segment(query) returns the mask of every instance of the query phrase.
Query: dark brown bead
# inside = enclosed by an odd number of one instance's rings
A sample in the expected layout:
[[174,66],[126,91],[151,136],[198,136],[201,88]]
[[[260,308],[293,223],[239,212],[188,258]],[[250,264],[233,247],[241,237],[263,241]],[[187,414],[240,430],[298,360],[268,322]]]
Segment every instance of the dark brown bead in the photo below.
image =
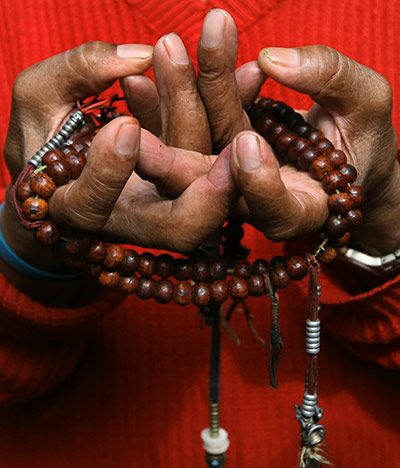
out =
[[347,183],[352,183],[356,180],[357,176],[357,171],[354,166],[353,166],[349,164],[344,164],[340,166],[339,165],[338,169],[341,174],[346,178]]
[[100,274],[98,278],[98,281],[104,286],[109,287],[113,287],[117,286],[119,282],[120,276],[119,272],[115,271],[113,271],[103,270]]
[[93,241],[87,254],[86,257],[89,262],[96,263],[102,263],[105,258],[107,254],[107,245],[101,241],[99,240],[95,240],[97,241]]
[[302,115],[297,112],[293,112],[293,113],[286,116],[285,117],[284,122],[290,129],[294,129],[297,126],[299,126],[304,123],[304,119]]
[[306,276],[308,272],[308,268],[306,260],[302,257],[297,255],[292,255],[287,258],[286,263],[286,268],[289,275],[291,279],[296,280],[301,280]]
[[36,239],[39,244],[47,246],[51,246],[55,244],[59,241],[60,237],[60,232],[58,226],[50,220],[46,220],[48,221],[44,221],[36,232]]
[[17,199],[23,202],[24,201],[29,198],[34,196],[34,194],[30,186],[30,182],[23,182],[18,185],[18,186],[16,190],[16,195]]
[[208,284],[203,282],[198,282],[200,283],[195,283],[192,288],[192,303],[199,307],[208,305],[210,301],[210,288]]
[[310,165],[316,158],[322,154],[321,150],[318,149],[313,147],[310,147],[301,153],[298,157],[298,164],[301,170],[306,171],[307,171]]
[[103,263],[107,268],[114,269],[118,268],[123,261],[125,257],[125,249],[119,245],[115,244],[109,244],[107,249],[107,253]]
[[120,271],[122,275],[130,276],[137,271],[138,267],[139,259],[139,255],[135,250],[129,249],[130,250],[125,250],[124,258],[119,267],[119,271]]
[[222,280],[218,280],[211,283],[210,288],[210,293],[212,301],[218,304],[220,304],[224,302],[228,299],[229,295],[228,287],[225,281]]
[[294,112],[293,109],[283,102],[279,101],[275,101],[271,106],[272,110],[277,117],[281,120],[284,120],[285,116],[288,116],[289,114]]
[[138,279],[136,275],[131,276],[121,277],[120,278],[118,284],[119,289],[125,294],[129,295],[135,293],[136,290],[138,285]]
[[277,122],[278,123],[272,125],[267,131],[265,135],[265,136],[269,143],[274,143],[280,134],[284,132],[287,132],[287,128],[284,124]]
[[287,150],[288,154],[292,159],[296,161],[299,157],[306,149],[310,148],[310,144],[306,139],[299,137],[296,138],[296,139],[292,141]]
[[82,237],[71,238],[66,241],[64,245],[64,249],[66,253],[73,255],[82,255],[86,253],[90,247],[90,239],[87,237],[82,236]]
[[191,261],[187,259],[181,258],[179,258],[175,260],[175,266],[174,275],[176,279],[183,281],[191,279],[193,270],[193,265]]
[[154,299],[158,302],[164,304],[171,302],[173,297],[173,288],[172,284],[169,280],[163,279],[162,279],[155,284],[154,289]]
[[361,185],[351,185],[347,190],[353,202],[353,208],[358,208],[364,201],[364,191]]
[[86,163],[86,159],[82,153],[79,153],[71,149],[66,155],[65,153],[65,161],[70,171],[72,180],[73,179],[78,179]]
[[271,267],[273,268],[279,265],[285,265],[286,261],[285,257],[280,255],[276,256],[271,259]]
[[257,274],[255,275],[260,275],[264,276],[264,275],[268,274],[269,271],[271,267],[269,262],[266,260],[260,259],[258,259],[253,262],[252,267],[252,273]]
[[234,275],[238,277],[247,278],[249,278],[251,274],[251,263],[246,260],[237,260],[234,264],[233,268],[234,270]]
[[264,293],[265,295],[265,286],[264,277],[261,275],[251,275],[249,279],[247,281],[249,293],[252,296],[258,297],[263,295]]
[[277,102],[270,98],[261,98],[257,101],[256,106],[256,107],[264,112],[267,111],[271,111],[272,109],[273,104],[275,104],[275,102]]
[[80,271],[84,269],[85,265],[84,259],[80,257],[76,257],[68,255],[64,257],[64,262],[67,267],[71,269],[76,271]]
[[307,122],[304,121],[294,126],[293,129],[299,136],[304,137],[312,128],[312,126]]
[[209,276],[209,266],[207,262],[205,261],[198,260],[194,263],[193,268],[192,275],[192,279],[197,282],[204,282],[208,280]]
[[331,194],[335,193],[337,190],[342,191],[347,190],[347,182],[345,177],[337,170],[334,170],[322,178],[322,185],[326,193]]
[[276,148],[279,152],[283,153],[287,153],[287,151],[291,143],[298,138],[298,135],[294,133],[287,132],[283,132],[276,138],[275,142]]
[[350,241],[351,237],[349,232],[346,232],[343,236],[339,238],[334,240],[335,246],[336,246],[340,248],[341,247],[347,246]]
[[269,115],[266,116],[261,118],[258,123],[257,126],[257,130],[261,135],[265,136],[268,131],[271,127],[277,123],[277,120],[272,116],[267,116]]
[[348,222],[346,218],[334,215],[330,215],[325,223],[325,230],[330,238],[338,238],[343,236],[347,232],[348,228]]
[[36,221],[44,219],[48,214],[48,203],[43,199],[35,197],[30,197],[23,202],[22,207],[22,211],[24,218],[30,221]]
[[285,288],[290,284],[291,280],[287,270],[285,266],[283,265],[277,265],[271,269],[270,274],[269,272],[271,282],[274,287],[279,289],[283,289]]
[[323,138],[319,140],[314,144],[314,147],[322,151],[322,152],[326,152],[326,151],[334,148],[332,143],[327,139],[325,138]]
[[30,181],[30,186],[33,192],[41,197],[45,199],[49,198],[54,192],[57,189],[53,181],[47,174],[41,172],[36,174],[35,173],[31,176]]
[[181,281],[176,283],[175,282],[173,289],[173,298],[175,303],[182,306],[185,306],[191,303],[191,285],[187,282]]
[[362,220],[362,214],[359,210],[355,209],[353,210],[348,211],[345,217],[348,222],[350,226],[355,227],[361,224]]
[[234,300],[243,300],[247,298],[249,294],[247,280],[244,278],[237,277],[233,277],[229,282],[228,287],[230,297]]
[[353,205],[353,201],[351,199],[349,194],[345,192],[341,193],[335,193],[330,195],[328,201],[328,205],[329,211],[333,214],[343,214],[347,212],[351,209]]
[[102,266],[98,264],[90,263],[85,263],[83,270],[87,276],[88,276],[92,278],[98,278],[100,274],[102,271]]
[[223,279],[226,277],[227,273],[227,266],[225,261],[223,260],[217,260],[219,261],[212,262],[210,266],[209,272],[211,280],[216,280]]
[[153,297],[156,281],[152,278],[141,278],[138,280],[138,284],[136,290],[136,295],[140,298],[144,300],[151,299],[149,298]]
[[155,256],[151,253],[149,252],[144,252],[146,253],[142,253],[139,257],[138,266],[138,270],[141,274],[143,276],[147,278],[149,278],[153,276],[156,272],[157,268],[157,260]]
[[333,170],[333,166],[328,157],[324,155],[322,155],[318,157],[310,164],[309,169],[309,173],[312,178],[316,180],[322,180],[323,177]]
[[171,255],[167,254],[162,254],[158,256],[157,261],[157,274],[162,278],[167,278],[171,276],[173,274],[175,265],[174,264],[174,259]]
[[45,170],[47,174],[51,177],[56,186],[61,186],[67,184],[71,177],[69,169],[66,162],[59,160],[61,161],[55,161],[50,163]]
[[332,149],[325,153],[329,158],[335,168],[337,168],[343,164],[346,164],[347,160],[345,153],[340,150]]
[[312,128],[306,135],[306,137],[310,142],[314,144],[318,142],[320,140],[324,139],[324,135],[323,132],[315,128]]
[[336,249],[330,246],[328,247],[327,247],[319,254],[318,259],[323,263],[328,263],[337,257],[337,253]]
[[46,153],[43,157],[41,162],[43,166],[44,165],[48,166],[52,163],[58,161],[63,161],[64,155],[62,151],[60,150],[51,150]]

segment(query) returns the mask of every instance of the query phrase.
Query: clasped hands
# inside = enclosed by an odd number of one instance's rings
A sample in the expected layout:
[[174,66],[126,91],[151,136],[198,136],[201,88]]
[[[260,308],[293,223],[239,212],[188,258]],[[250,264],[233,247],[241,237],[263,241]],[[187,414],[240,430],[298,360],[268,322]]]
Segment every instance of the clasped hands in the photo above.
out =
[[[188,252],[194,249],[222,224],[231,213],[253,224],[272,240],[285,240],[315,231],[322,225],[327,215],[326,195],[319,183],[290,165],[280,165],[268,144],[252,130],[243,108],[256,98],[266,78],[275,80],[285,86],[310,96],[315,103],[305,114],[307,120],[322,131],[359,171],[357,182],[365,186],[364,226],[358,228],[354,240],[370,254],[384,254],[399,247],[398,227],[387,231],[387,216],[393,217],[398,205],[400,181],[396,155],[396,138],[391,119],[392,96],[388,81],[376,72],[325,46],[312,46],[293,49],[271,48],[262,50],[256,62],[250,62],[235,70],[238,44],[236,26],[231,16],[223,10],[211,10],[205,19],[198,45],[198,78],[181,39],[174,32],[162,37],[154,47],[132,44],[116,46],[100,42],[88,43],[39,63],[21,73],[15,82],[11,122],[5,150],[7,163],[14,179],[26,162],[58,128],[75,105],[76,100],[101,93],[116,80],[120,80],[129,109],[136,119],[128,116],[115,119],[97,133],[90,148],[86,167],[78,180],[57,189],[51,200],[51,216],[61,225],[72,230],[95,232],[106,239],[132,244]],[[33,257],[31,240],[17,223],[9,200],[3,225],[15,251],[35,264],[46,263],[45,257]],[[152,65],[156,83],[143,74]]]

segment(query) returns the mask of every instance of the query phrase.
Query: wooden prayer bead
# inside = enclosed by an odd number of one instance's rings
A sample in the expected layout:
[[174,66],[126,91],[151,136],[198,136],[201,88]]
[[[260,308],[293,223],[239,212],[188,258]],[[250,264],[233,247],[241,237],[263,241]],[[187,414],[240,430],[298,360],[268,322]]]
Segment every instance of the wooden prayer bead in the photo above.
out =
[[348,183],[352,183],[356,180],[357,176],[357,172],[354,166],[348,164],[344,164],[340,166],[339,165],[338,169],[340,173],[344,176],[347,182]]
[[30,186],[30,182],[21,182],[16,189],[16,196],[18,200],[22,202],[29,198],[34,196],[34,194]]
[[270,105],[271,108],[274,113],[280,120],[284,120],[284,117],[293,112],[292,108],[291,108],[283,102],[279,101],[276,101]]
[[346,232],[343,236],[337,239],[336,238],[334,242],[335,246],[336,246],[340,248],[341,247],[347,246],[350,241],[351,237],[349,232]]
[[322,185],[326,193],[332,194],[338,190],[341,191],[346,190],[347,186],[347,182],[345,177],[337,170],[333,170],[327,175],[323,177],[322,181]]
[[296,162],[299,157],[306,149],[310,148],[310,144],[306,139],[299,137],[296,138],[296,139],[292,141],[287,150],[289,156]]
[[85,263],[83,270],[86,275],[92,278],[96,278],[97,279],[102,271],[102,266],[99,264],[89,263]]
[[36,194],[45,199],[49,198],[53,194],[56,189],[55,185],[51,178],[46,174],[42,172],[35,174],[35,173],[31,176],[30,181],[30,186],[32,191]]
[[227,269],[226,262],[223,260],[219,260],[211,263],[209,272],[211,280],[216,280],[223,279],[226,277],[227,273]]
[[292,130],[297,126],[299,126],[304,123],[304,119],[302,116],[302,115],[297,112],[293,112],[293,114],[291,114],[285,117],[285,122],[288,127]]
[[249,293],[248,288],[247,282],[245,278],[235,277],[234,277],[229,281],[228,288],[230,297],[234,300],[243,300],[247,298]]
[[195,283],[192,287],[192,301],[194,305],[199,306],[199,307],[208,305],[210,301],[211,296],[210,295],[210,289],[208,284],[203,282],[198,282],[200,283]]
[[66,154],[65,155],[65,161],[67,164],[69,168],[71,174],[71,178],[74,179],[78,179],[86,163],[86,159],[82,153],[79,153],[73,150],[71,150]]
[[291,282],[290,277],[284,265],[276,265],[271,269],[269,273],[271,282],[274,287],[279,289],[283,289],[287,287],[290,283]]
[[228,299],[229,295],[228,287],[225,281],[221,280],[218,280],[211,283],[210,288],[210,294],[212,301],[218,304],[220,304],[224,302]]
[[347,160],[345,153],[340,150],[332,149],[325,153],[328,156],[334,167],[334,168],[338,168],[340,166],[344,164],[346,164]]
[[49,246],[55,245],[59,240],[61,235],[58,226],[50,220],[45,220],[41,225],[36,232],[35,236],[38,243],[42,245]]
[[192,275],[192,279],[197,282],[204,282],[208,280],[209,276],[209,266],[207,262],[198,260],[194,263],[193,268]]
[[71,177],[69,169],[66,162],[60,160],[58,161],[53,161],[47,166],[45,170],[47,174],[51,177],[56,186],[61,186],[67,184]]
[[43,199],[35,197],[30,197],[23,202],[22,207],[22,212],[25,218],[31,221],[36,221],[44,219],[47,216],[49,207],[47,202]]
[[358,185],[350,185],[352,186],[348,187],[347,192],[349,193],[350,197],[353,202],[353,208],[358,208],[363,203],[364,199],[364,191],[362,187]]
[[344,192],[342,193],[335,193],[330,195],[328,201],[328,205],[329,211],[333,214],[343,214],[351,210],[353,206],[353,202],[350,197],[349,193]]
[[337,256],[337,252],[335,248],[331,247],[326,247],[323,251],[318,257],[319,260],[323,263],[328,263],[333,260]]
[[175,260],[175,264],[174,277],[179,280],[183,281],[191,279],[193,270],[193,265],[191,261],[187,259],[179,258]]
[[315,128],[312,128],[306,135],[306,137],[310,142],[314,144],[318,142],[320,140],[324,138],[324,134],[319,130]]
[[172,284],[169,280],[163,279],[162,279],[155,284],[154,291],[154,298],[157,302],[165,304],[171,302],[173,298],[173,288]]
[[286,263],[286,268],[289,275],[291,279],[296,280],[301,280],[306,276],[308,272],[308,268],[306,260],[302,257],[297,255],[292,255],[287,258]]
[[103,270],[100,274],[98,278],[98,280],[103,286],[110,287],[114,287],[118,285],[120,279],[120,275],[118,271],[113,271]]
[[156,282],[153,278],[143,278],[143,277],[138,280],[138,282],[136,290],[136,295],[140,298],[144,300],[146,300],[150,299],[153,295]]
[[273,268],[277,266],[284,265],[286,264],[286,260],[284,256],[278,255],[280,256],[276,256],[271,259],[271,267]]
[[262,276],[267,275],[271,267],[269,262],[267,260],[259,259],[258,259],[253,262],[252,267],[252,273],[256,275],[260,275]]
[[272,116],[267,115],[259,121],[257,126],[257,130],[261,135],[265,135],[270,128],[277,123],[277,120]]
[[279,152],[284,153],[286,153],[291,143],[298,138],[297,134],[292,133],[288,132],[283,132],[276,138],[275,142],[276,148]]
[[89,238],[84,236],[80,236],[82,237],[74,237],[67,240],[64,245],[64,251],[69,254],[72,255],[81,255],[86,253],[90,247],[91,243]]
[[314,161],[313,160],[309,167],[309,173],[312,178],[316,180],[320,180],[331,171],[333,170],[333,166],[328,157],[323,155],[318,156]]
[[118,284],[118,288],[125,294],[129,295],[135,293],[136,290],[138,285],[138,279],[136,275],[132,275],[134,276],[130,276],[120,277]]
[[43,156],[42,161],[42,165],[44,165],[48,166],[52,163],[58,161],[63,161],[64,155],[62,151],[60,150],[52,150],[50,151],[49,151]]
[[105,258],[107,254],[107,245],[98,239],[97,241],[93,241],[87,254],[86,257],[89,262],[96,263],[102,263]]
[[175,283],[173,287],[173,298],[175,303],[181,306],[185,306],[189,304],[191,301],[191,287],[189,283],[187,282],[182,281]]
[[351,227],[355,227],[361,224],[362,220],[362,214],[359,210],[355,209],[348,211],[345,217]]
[[329,140],[325,138],[320,138],[314,145],[314,147],[320,150],[324,153],[329,150],[332,149],[334,149],[333,145]]
[[107,253],[103,263],[107,268],[114,269],[119,267],[123,261],[125,257],[125,249],[120,246],[116,244],[110,244],[107,249]]
[[251,263],[246,260],[239,260],[237,261],[236,261],[233,267],[235,276],[245,278],[249,278],[251,274]]
[[272,125],[267,131],[265,135],[269,143],[271,143],[275,142],[279,135],[282,133],[287,131],[287,127],[283,124],[278,122],[277,123]]
[[303,121],[293,127],[293,129],[299,136],[304,137],[312,128],[312,126],[308,123],[303,120]]
[[330,215],[325,223],[325,229],[327,233],[330,238],[338,238],[342,236],[347,232],[348,228],[348,222],[346,218],[341,217],[334,215]]
[[168,254],[162,254],[158,256],[157,261],[157,274],[162,278],[166,278],[171,277],[174,271],[174,260],[172,256]]
[[149,252],[144,252],[146,253],[142,253],[139,257],[138,264],[138,270],[140,274],[144,277],[148,278],[153,276],[155,273],[157,269],[157,260],[155,256],[151,253]]
[[264,277],[261,275],[254,275],[253,273],[247,281],[249,293],[252,296],[257,297],[261,296],[266,293],[265,292],[265,286]]
[[310,165],[316,158],[322,154],[321,150],[318,149],[313,147],[309,147],[299,155],[297,161],[299,166],[301,170],[306,171],[308,171],[308,169]]

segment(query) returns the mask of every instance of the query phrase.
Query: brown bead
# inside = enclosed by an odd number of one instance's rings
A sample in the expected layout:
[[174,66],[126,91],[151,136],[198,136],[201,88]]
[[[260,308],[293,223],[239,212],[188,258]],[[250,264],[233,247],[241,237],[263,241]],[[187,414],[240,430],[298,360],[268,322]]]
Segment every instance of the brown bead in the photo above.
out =
[[107,254],[107,245],[98,239],[97,241],[93,241],[87,254],[86,257],[89,262],[96,263],[102,263],[105,258]]
[[361,224],[362,220],[362,214],[359,210],[355,209],[348,211],[348,212],[345,216],[348,223],[351,227],[355,227]]
[[17,199],[23,202],[24,201],[29,198],[34,196],[34,194],[30,186],[30,182],[23,182],[18,185],[18,186],[16,190],[16,195]]
[[75,238],[71,238],[66,241],[64,245],[64,249],[66,253],[73,255],[81,255],[86,253],[90,247],[90,239],[87,237],[81,236],[83,237]]
[[175,266],[174,275],[176,279],[183,281],[191,279],[193,270],[193,265],[191,261],[187,259],[181,258],[179,258],[175,260]]
[[258,259],[253,262],[252,267],[252,273],[258,275],[263,275],[261,276],[267,275],[271,267],[269,262],[267,260],[259,259]]
[[115,244],[109,244],[107,248],[107,253],[103,263],[107,268],[114,269],[119,267],[119,266],[123,261],[125,257],[125,249],[119,245]]
[[154,293],[153,295],[155,300],[160,303],[165,304],[171,302],[173,297],[173,287],[171,281],[164,279],[162,279],[155,284],[154,289]]
[[351,185],[347,190],[353,202],[353,208],[358,208],[364,201],[364,191],[361,185]]
[[218,280],[211,283],[210,288],[210,292],[211,298],[214,303],[220,304],[224,302],[228,299],[229,295],[228,287],[225,281],[221,280]]
[[174,260],[172,256],[168,254],[162,254],[158,256],[157,261],[157,274],[162,278],[167,278],[173,274],[174,270]]
[[314,144],[314,147],[322,151],[323,152],[325,152],[329,150],[334,148],[332,143],[327,139],[325,138],[323,138],[319,140]]
[[258,297],[263,295],[264,293],[265,295],[265,286],[264,277],[261,275],[254,275],[253,273],[247,281],[249,293],[252,296]]
[[295,129],[295,127],[300,125],[304,123],[304,119],[302,115],[297,112],[293,112],[285,117],[284,122],[291,130]]
[[58,161],[63,161],[64,155],[62,151],[60,150],[51,150],[46,153],[43,157],[41,162],[43,166],[44,165],[48,166],[52,163]]
[[346,218],[334,215],[330,215],[325,223],[325,230],[330,238],[338,238],[343,236],[347,232],[348,228],[348,222]]
[[306,276],[308,272],[308,268],[306,260],[302,257],[297,255],[292,255],[287,258],[286,263],[286,268],[289,275],[291,279],[296,280],[301,280]]
[[323,177],[322,181],[322,185],[326,193],[331,194],[339,190],[339,191],[346,190],[347,186],[347,182],[345,177],[337,170],[333,170],[327,175]]
[[228,287],[230,297],[234,300],[243,300],[247,298],[249,294],[247,280],[244,278],[237,277],[233,277],[229,282]]
[[64,262],[67,267],[71,269],[76,271],[80,271],[84,269],[85,265],[84,259],[80,257],[76,257],[68,255],[64,257]]
[[343,236],[337,239],[336,238],[334,242],[335,246],[336,246],[340,248],[341,247],[347,246],[350,241],[351,237],[349,232],[346,232]]
[[49,220],[43,222],[35,234],[37,242],[42,245],[49,246],[56,244],[59,240],[61,235],[58,226]]
[[142,276],[148,278],[152,276],[156,273],[157,267],[157,260],[155,256],[151,253],[150,252],[146,252],[144,253],[143,253],[139,256],[138,269]]
[[234,275],[238,277],[247,278],[249,278],[251,274],[251,263],[246,260],[237,260],[234,264],[233,268],[234,270]]
[[138,279],[136,275],[131,276],[121,277],[120,278],[118,284],[119,289],[125,294],[129,295],[135,293],[136,290],[138,285]]
[[347,212],[351,209],[353,205],[353,201],[351,199],[349,194],[345,192],[341,193],[335,193],[330,195],[328,201],[328,207],[330,212],[334,214],[343,214]]
[[227,273],[227,266],[225,261],[223,260],[217,260],[219,261],[212,262],[210,266],[209,273],[211,280],[216,280],[223,279],[226,277]]
[[117,286],[119,282],[120,276],[119,272],[115,271],[113,271],[103,270],[100,274],[98,278],[98,281],[104,286],[109,287],[113,287]]
[[314,144],[318,142],[320,140],[324,139],[324,135],[323,132],[315,128],[312,128],[306,135],[306,137],[310,142]]
[[301,170],[306,171],[307,171],[310,165],[316,158],[322,154],[321,150],[316,149],[318,148],[310,147],[301,153],[298,158],[298,164]]
[[293,133],[287,132],[282,132],[276,139],[275,143],[276,147],[277,150],[282,153],[287,153],[287,151],[291,143],[298,138],[298,135]]
[[193,268],[192,275],[192,279],[197,282],[204,282],[208,280],[209,276],[209,266],[207,262],[205,261],[198,260],[194,263]]
[[293,129],[299,136],[304,137],[307,133],[311,131],[312,127],[308,122],[303,121],[293,127]]
[[102,266],[98,264],[90,263],[85,263],[83,270],[87,276],[88,276],[92,278],[98,278],[102,271]]
[[341,174],[346,178],[347,183],[352,183],[356,180],[357,176],[357,171],[354,166],[353,166],[349,164],[344,164],[340,166],[339,165],[338,169]]
[[272,125],[268,130],[265,135],[265,136],[269,143],[274,143],[280,134],[284,132],[287,132],[287,128],[284,124],[277,122],[278,123]]
[[147,300],[153,297],[156,281],[152,278],[143,278],[143,277],[138,280],[138,284],[136,290],[136,295],[143,300]]
[[182,306],[185,306],[191,303],[191,286],[188,282],[180,281],[176,283],[175,282],[173,289],[173,298],[175,303]]
[[48,214],[48,203],[43,199],[35,197],[30,197],[23,202],[22,207],[22,211],[24,218],[30,221],[36,221],[44,219]]
[[316,180],[320,180],[331,171],[333,170],[333,166],[328,157],[324,155],[321,155],[312,162],[309,167],[309,173],[312,178]]
[[283,265],[277,265],[271,269],[270,274],[269,272],[271,282],[274,287],[279,289],[283,289],[287,287],[290,283],[291,282],[290,277],[285,266]]
[[330,247],[327,247],[319,254],[318,259],[323,263],[328,263],[333,260],[337,256],[337,252],[335,248],[328,246]]
[[65,161],[70,171],[72,180],[73,179],[78,179],[81,174],[84,167],[86,163],[86,159],[82,153],[79,153],[71,149],[68,153],[65,154]]
[[306,139],[299,137],[296,138],[296,139],[292,141],[287,150],[288,154],[292,159],[296,161],[299,157],[306,149],[310,148],[310,143]]
[[277,119],[272,116],[268,115],[260,119],[257,125],[257,130],[261,135],[265,136],[267,132],[271,127],[277,123]]
[[49,198],[54,192],[57,189],[53,181],[47,174],[41,172],[36,174],[35,173],[31,176],[30,181],[30,186],[33,192],[41,197],[45,199]]
[[284,265],[286,264],[286,260],[284,256],[278,255],[279,256],[274,256],[271,260],[271,267],[273,268],[276,266]]
[[67,184],[71,177],[69,169],[66,162],[59,160],[61,161],[54,161],[49,164],[45,170],[47,174],[51,177],[56,186],[61,186]]
[[200,283],[195,283],[192,288],[192,303],[199,307],[208,305],[210,301],[210,288],[208,284],[203,282],[198,282]]
[[139,259],[139,255],[135,250],[130,249],[126,250],[125,249],[124,258],[119,267],[119,270],[122,275],[130,276],[137,271],[138,267]]
[[332,149],[325,153],[325,155],[329,157],[330,160],[334,167],[334,168],[338,168],[340,166],[344,164],[346,164],[347,160],[345,153],[340,150]]

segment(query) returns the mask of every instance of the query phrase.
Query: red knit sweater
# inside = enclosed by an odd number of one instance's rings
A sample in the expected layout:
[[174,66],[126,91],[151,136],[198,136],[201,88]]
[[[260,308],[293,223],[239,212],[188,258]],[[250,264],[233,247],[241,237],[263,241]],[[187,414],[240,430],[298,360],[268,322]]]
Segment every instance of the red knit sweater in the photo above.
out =
[[[48,309],[22,295],[0,275],[0,398],[3,402],[40,395],[44,397],[0,411],[0,467],[5,468],[60,468],[203,467],[203,454],[198,433],[207,425],[207,388],[209,329],[200,329],[195,307],[182,309],[173,305],[161,306],[131,297],[123,299],[105,292],[87,307],[74,309]],[[150,0],[146,2],[137,0],[4,0],[0,2],[0,101],[3,109],[0,124],[0,148],[4,145],[12,84],[18,72],[45,57],[95,38],[117,43],[135,42],[154,43],[162,34],[175,30],[185,39],[190,55],[195,56],[196,42],[205,13],[212,7],[223,7],[234,15],[240,31],[239,63],[254,59],[264,46],[294,46],[317,43],[330,45],[385,74],[395,90],[395,124],[399,130],[400,110],[396,104],[400,78],[396,73],[400,28],[400,4],[394,0],[260,0],[254,3],[237,0]],[[328,431],[327,443],[330,457],[337,467],[400,468],[400,377],[400,314],[400,278],[356,297],[335,284],[334,278],[323,278],[323,300],[326,304],[321,313],[324,329],[320,366],[320,402],[326,412],[323,421]],[[222,382],[222,423],[229,431],[232,444],[228,454],[228,467],[294,467],[298,448],[298,425],[294,416],[294,404],[301,402],[306,361],[304,350],[305,287],[295,283],[282,293],[282,329],[285,346],[278,391],[267,385],[267,352],[256,344],[239,315],[232,321],[243,341],[239,348],[223,337]],[[269,257],[282,252],[283,246],[270,244],[258,233],[248,228],[245,242],[252,247],[252,258]],[[308,106],[308,99],[268,82],[267,93],[298,107]],[[258,327],[267,334],[266,299],[250,300]],[[0,161],[2,195],[9,180],[4,161]]]

